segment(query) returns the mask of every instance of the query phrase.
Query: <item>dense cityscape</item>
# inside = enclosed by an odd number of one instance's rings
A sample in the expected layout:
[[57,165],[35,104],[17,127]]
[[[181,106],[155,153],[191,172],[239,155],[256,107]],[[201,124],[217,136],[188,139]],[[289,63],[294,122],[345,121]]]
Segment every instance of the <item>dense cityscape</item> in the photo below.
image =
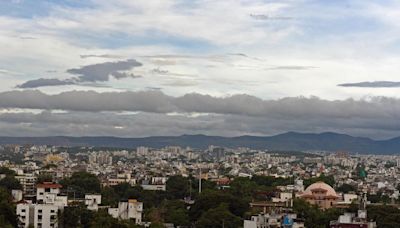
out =
[[0,228],[400,228],[400,0],[155,0],[0,0]]
[[126,149],[83,147],[60,147],[40,145],[3,145],[1,149],[0,173],[1,198],[0,216],[1,227],[240,227],[251,228],[274,227],[399,227],[400,205],[399,191],[400,185],[400,156],[366,155],[357,155],[344,152],[330,152],[316,151],[310,152],[254,150],[247,148],[227,148],[210,145],[206,150],[173,146],[158,149],[145,147],[139,147],[133,150]]

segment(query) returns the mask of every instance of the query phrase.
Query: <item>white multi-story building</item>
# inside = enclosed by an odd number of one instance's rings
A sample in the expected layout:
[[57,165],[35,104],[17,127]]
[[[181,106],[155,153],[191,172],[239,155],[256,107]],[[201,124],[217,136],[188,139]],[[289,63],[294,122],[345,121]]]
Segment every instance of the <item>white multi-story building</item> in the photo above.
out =
[[56,196],[60,193],[60,189],[63,187],[59,184],[49,182],[45,182],[41,184],[37,184],[36,188],[37,188],[36,194],[36,198],[37,202],[41,203],[45,201],[46,196],[44,195],[48,195],[52,194]]
[[17,175],[15,178],[19,181],[23,188],[23,192],[26,198],[34,197],[35,195],[35,189],[37,178],[34,173],[26,173],[28,174]]
[[31,224],[35,228],[58,228],[58,213],[59,207],[55,205],[47,204],[38,204],[22,203],[17,205],[16,213],[19,219],[19,227],[28,228]]
[[143,204],[142,202],[138,202],[138,201],[134,199],[131,199],[126,202],[119,202],[118,208],[110,208],[109,207],[108,212],[112,217],[125,220],[130,219],[134,220],[136,224],[140,224],[142,222]]
[[30,227],[28,226],[31,224],[33,224],[34,216],[34,209],[32,204],[24,203],[19,203],[21,204],[17,204],[16,211],[16,215],[18,216],[19,222],[19,227],[24,228]]
[[58,206],[54,205],[46,204],[38,204],[34,206],[34,227],[37,228],[54,228],[58,227]]
[[43,204],[49,204],[57,206],[61,209],[67,206],[68,206],[68,197],[66,196],[60,196],[53,193],[45,193],[44,198]]
[[86,205],[88,210],[98,211],[99,207],[99,206],[101,203],[101,195],[99,194],[86,194],[85,197],[85,205]]
[[37,192],[36,196],[38,204],[34,204],[24,201],[21,203],[17,204],[16,213],[18,217],[19,221],[19,227],[23,227],[23,228],[31,226],[35,228],[54,228],[58,227],[58,212],[63,210],[67,206],[68,202],[67,196],[59,196],[60,190],[62,186],[58,184],[47,182],[41,184],[37,184]]

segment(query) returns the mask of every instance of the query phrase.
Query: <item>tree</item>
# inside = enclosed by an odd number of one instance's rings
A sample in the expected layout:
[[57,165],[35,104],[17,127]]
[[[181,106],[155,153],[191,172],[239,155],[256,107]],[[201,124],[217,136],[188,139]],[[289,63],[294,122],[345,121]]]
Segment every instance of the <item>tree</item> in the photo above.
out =
[[271,187],[293,184],[294,183],[294,179],[292,178],[284,178],[280,177],[276,178],[272,176],[262,176],[254,175],[251,180],[260,185]]
[[0,187],[0,227],[17,227],[17,217],[15,211],[16,211],[14,206],[12,206],[11,201],[11,196],[7,189]]
[[235,215],[242,217],[248,209],[249,205],[249,201],[242,198],[238,196],[234,196],[227,192],[212,190],[208,190],[199,195],[195,203],[191,208],[189,212],[191,219],[194,221],[201,217],[203,213],[210,209],[219,207],[223,203],[227,204],[230,212]]
[[368,218],[369,219],[377,222],[377,226],[380,227],[391,228],[395,228],[400,227],[400,211],[398,208],[391,206],[384,205],[374,206],[367,206]]
[[0,167],[0,174],[5,174],[6,176],[2,179],[0,181],[0,187],[2,187],[8,190],[8,192],[11,192],[11,190],[16,189],[22,189],[22,187],[19,181],[15,178],[15,174],[17,174],[12,170],[11,170],[6,167]]
[[177,200],[166,200],[163,207],[165,208],[165,213],[164,218],[165,216],[165,222],[170,223],[174,223],[174,225],[179,226],[188,226],[190,223],[188,212],[186,208],[186,206],[184,202]]
[[138,186],[132,186],[127,183],[123,183],[112,187],[119,200],[134,199],[136,199],[144,203],[144,205],[148,208],[156,207],[160,205],[162,201],[166,199],[166,192],[162,191],[147,191],[142,189],[142,187]]
[[8,176],[15,176],[15,171],[12,170],[6,167],[2,166],[1,168],[0,166],[0,174],[4,174]]
[[211,228],[209,227],[215,228],[222,227],[229,228],[233,228],[240,227],[242,222],[240,217],[236,216],[230,212],[230,211],[227,204],[220,204],[217,208],[213,208],[205,212],[196,223],[196,227],[201,228]]
[[100,182],[98,178],[94,175],[86,172],[74,172],[71,177],[61,180],[60,183],[64,188],[73,190],[75,193],[77,197],[84,197],[85,192],[86,193],[100,193],[101,189],[100,188]]
[[4,187],[6,189],[10,192],[14,189],[22,189],[22,187],[20,183],[14,176],[8,175],[7,176],[0,180],[0,187]]
[[242,177],[237,177],[239,178],[235,178],[234,181],[231,182],[229,191],[234,195],[241,196],[245,198],[251,198],[256,190],[257,190],[258,185],[253,181],[248,178]]
[[337,188],[337,191],[345,193],[354,192],[356,191],[356,188],[354,186],[344,183],[344,184]]
[[168,196],[169,199],[182,199],[187,196],[189,191],[188,192],[190,185],[189,187],[189,182],[187,178],[180,176],[170,176],[166,184],[166,189]]
[[78,205],[71,205],[67,207],[64,208],[63,212],[60,213],[59,218],[59,225],[62,227],[66,228],[85,227],[89,227],[91,222],[92,222],[94,215],[94,213],[86,208],[85,205],[81,204],[76,204]]
[[119,200],[119,195],[115,192],[114,188],[109,187],[105,187],[101,189],[102,200],[102,204],[105,205],[109,205],[112,207],[117,205],[120,199]]
[[40,174],[37,178],[36,184],[37,183],[52,182],[53,182],[53,178],[52,175],[48,174]]
[[100,227],[105,228],[122,228],[126,227],[117,220],[119,219],[116,219],[110,216],[106,211],[100,210],[101,211],[97,212],[91,222],[90,227],[92,228],[96,228]]
[[319,177],[315,177],[308,179],[304,180],[304,186],[307,187],[312,184],[317,182],[321,181],[331,186],[334,186],[335,182],[334,177],[332,175],[326,176],[323,174],[322,173]]

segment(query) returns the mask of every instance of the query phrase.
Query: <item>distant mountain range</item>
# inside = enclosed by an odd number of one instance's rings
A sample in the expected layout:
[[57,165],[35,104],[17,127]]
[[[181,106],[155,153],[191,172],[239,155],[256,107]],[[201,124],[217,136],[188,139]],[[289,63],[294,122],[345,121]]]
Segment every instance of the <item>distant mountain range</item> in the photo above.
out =
[[290,132],[273,136],[250,136],[228,137],[198,135],[164,136],[137,138],[99,137],[67,137],[63,136],[47,137],[0,137],[0,145],[11,144],[29,144],[46,145],[67,146],[71,147],[78,146],[111,147],[116,148],[135,148],[139,146],[144,146],[158,148],[175,145],[184,147],[188,146],[194,148],[204,149],[211,145],[221,146],[234,148],[239,147],[248,147],[254,149],[283,150],[302,151],[315,151],[319,150],[328,151],[344,151],[352,153],[395,154],[400,154],[400,137],[387,140],[375,140],[363,137],[355,137],[348,135],[329,132],[317,134],[311,133],[304,133]]

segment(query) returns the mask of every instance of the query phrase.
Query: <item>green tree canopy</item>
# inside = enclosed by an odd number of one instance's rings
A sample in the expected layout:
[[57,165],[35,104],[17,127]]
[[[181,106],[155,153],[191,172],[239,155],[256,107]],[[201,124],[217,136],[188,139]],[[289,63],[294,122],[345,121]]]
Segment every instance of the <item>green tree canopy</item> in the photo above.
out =
[[227,204],[220,204],[218,207],[210,209],[203,214],[198,221],[196,225],[196,227],[201,228],[216,228],[220,227],[231,228],[236,228],[241,226],[242,222],[241,218],[231,213],[229,209]]
[[52,182],[53,182],[53,178],[52,175],[48,174],[40,174],[37,178],[37,183]]
[[165,211],[165,222],[169,223],[173,223],[176,226],[186,226],[190,225],[190,221],[188,211],[184,202],[179,200],[167,200],[164,205]]
[[400,227],[400,211],[398,208],[391,206],[384,205],[378,206],[373,206],[371,205],[367,207],[368,217],[369,219],[377,222],[377,226],[379,227],[392,228],[396,228]]
[[68,189],[74,191],[77,197],[84,197],[85,193],[100,193],[101,190],[100,183],[99,179],[94,175],[86,172],[74,172],[70,178],[67,178],[60,181],[60,184],[63,185],[63,188]]
[[180,176],[170,176],[166,184],[166,189],[168,196],[168,198],[173,199],[182,199],[187,196],[188,196],[190,185],[189,187],[189,182],[187,178]]
[[333,176],[331,175],[325,176],[327,175],[322,174],[318,177],[315,177],[307,179],[304,180],[304,186],[307,187],[312,184],[317,182],[321,181],[333,187],[335,185],[335,181]]
[[12,198],[8,190],[3,187],[0,187],[0,227],[17,227],[17,219],[15,207],[11,205],[11,198]]
[[0,174],[10,175],[11,176],[15,176],[16,173],[14,173],[16,172],[6,167],[2,166],[1,168],[0,166]]
[[337,191],[345,193],[354,192],[357,190],[354,186],[350,185],[345,183],[346,184],[344,184],[337,188]]
[[248,210],[249,206],[249,201],[244,199],[239,196],[235,196],[227,192],[213,190],[209,190],[202,193],[197,199],[195,203],[191,208],[189,213],[192,220],[196,220],[201,217],[203,213],[212,208],[217,208],[220,204],[224,203],[228,205],[228,208],[231,213],[237,216],[243,216],[246,211]]
[[0,187],[2,187],[6,189],[10,192],[14,189],[22,189],[22,187],[20,183],[14,176],[8,175],[7,176],[0,180]]

